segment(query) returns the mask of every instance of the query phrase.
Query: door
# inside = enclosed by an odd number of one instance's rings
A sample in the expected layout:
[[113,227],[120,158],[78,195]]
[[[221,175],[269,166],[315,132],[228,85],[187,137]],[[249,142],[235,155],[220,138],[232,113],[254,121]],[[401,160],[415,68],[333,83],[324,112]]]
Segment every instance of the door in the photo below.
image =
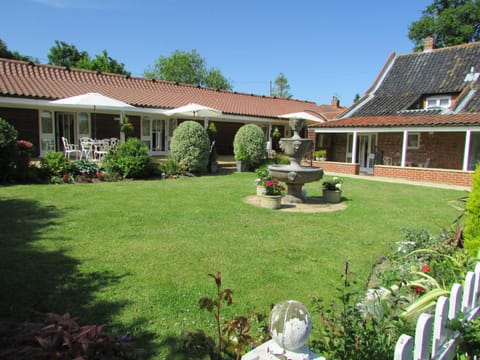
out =
[[56,150],[55,141],[55,137],[54,124],[52,112],[48,111],[41,111],[40,114],[40,156],[44,156],[48,152]]
[[376,141],[376,134],[363,134],[358,136],[358,155],[360,168],[360,172],[364,173],[373,174],[373,169],[375,161]]
[[176,126],[176,119],[151,119],[145,116],[142,120],[142,127],[141,131],[142,137],[142,141],[148,148],[152,155],[168,155],[170,150],[170,141]]
[[56,127],[56,151],[63,151],[63,143],[61,138],[63,137],[67,138],[68,142],[72,144],[76,144],[75,117],[74,113],[57,112],[55,115],[56,119],[55,123]]

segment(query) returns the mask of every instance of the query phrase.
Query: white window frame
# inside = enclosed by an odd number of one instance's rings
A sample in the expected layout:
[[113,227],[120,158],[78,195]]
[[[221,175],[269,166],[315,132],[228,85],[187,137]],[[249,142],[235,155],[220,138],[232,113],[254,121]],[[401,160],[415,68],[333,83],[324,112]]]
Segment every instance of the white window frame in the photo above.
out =
[[[447,109],[450,108],[451,104],[451,96],[430,96],[432,97],[427,97],[425,100],[425,109],[443,108]],[[441,102],[446,100],[447,101],[447,105],[442,105]],[[429,105],[430,102],[434,102],[434,104]]]
[[[409,132],[408,134],[407,145],[407,149],[419,149],[420,147],[420,133],[413,133]],[[412,141],[410,140],[412,139],[416,138],[416,141]],[[413,142],[413,144],[411,143]]]

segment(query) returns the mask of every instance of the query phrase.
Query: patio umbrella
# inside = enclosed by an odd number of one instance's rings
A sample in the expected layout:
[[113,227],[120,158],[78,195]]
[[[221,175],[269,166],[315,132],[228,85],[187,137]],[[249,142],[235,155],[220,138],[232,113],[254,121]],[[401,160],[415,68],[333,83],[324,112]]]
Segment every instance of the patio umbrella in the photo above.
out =
[[318,123],[325,122],[325,119],[320,115],[316,116],[311,114],[304,111],[300,112],[298,112],[280,115],[279,116],[280,118],[293,119],[302,119],[307,121],[314,122]]
[[93,109],[94,116],[93,119],[94,123],[93,125],[95,133],[94,138],[96,135],[95,112],[98,110],[120,112],[120,122],[123,123],[124,111],[137,109],[135,107],[122,101],[97,93],[88,93],[53,101],[49,103],[56,106],[72,108],[72,107],[84,109]]
[[222,113],[221,111],[213,108],[194,103],[190,103],[190,104],[182,106],[181,107],[165,111],[165,114],[170,116],[174,115],[178,115],[195,118],[199,117],[206,118],[215,117],[219,117]]

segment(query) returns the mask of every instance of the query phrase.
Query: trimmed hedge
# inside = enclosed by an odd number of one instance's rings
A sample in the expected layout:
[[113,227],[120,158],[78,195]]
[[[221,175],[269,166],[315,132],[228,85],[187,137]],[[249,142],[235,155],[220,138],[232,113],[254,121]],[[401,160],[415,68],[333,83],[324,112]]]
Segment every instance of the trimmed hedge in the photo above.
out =
[[262,163],[266,156],[266,144],[264,132],[258,125],[252,124],[248,124],[239,128],[234,139],[234,151],[235,159],[244,162],[247,170],[253,170],[259,166]]
[[177,162],[183,166],[189,171],[195,173],[201,173],[206,171],[209,162],[210,150],[210,141],[207,132],[199,123],[192,121],[184,121],[174,131],[170,146],[172,158]]

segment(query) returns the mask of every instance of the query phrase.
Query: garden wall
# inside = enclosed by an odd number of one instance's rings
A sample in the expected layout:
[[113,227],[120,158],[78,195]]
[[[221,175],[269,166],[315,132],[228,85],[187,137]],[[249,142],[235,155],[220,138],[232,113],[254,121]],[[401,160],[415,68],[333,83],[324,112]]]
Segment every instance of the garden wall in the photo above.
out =
[[324,161],[312,161],[312,165],[316,167],[321,167],[324,171],[326,173],[330,172],[347,174],[358,175],[359,173],[359,163],[354,163],[356,164],[342,162]]
[[393,178],[400,178],[415,181],[420,181],[466,186],[470,187],[472,184],[472,179],[473,171],[469,171],[465,172],[460,170],[424,168],[414,167],[401,167],[397,166],[375,165],[374,168],[374,176],[388,177]]

